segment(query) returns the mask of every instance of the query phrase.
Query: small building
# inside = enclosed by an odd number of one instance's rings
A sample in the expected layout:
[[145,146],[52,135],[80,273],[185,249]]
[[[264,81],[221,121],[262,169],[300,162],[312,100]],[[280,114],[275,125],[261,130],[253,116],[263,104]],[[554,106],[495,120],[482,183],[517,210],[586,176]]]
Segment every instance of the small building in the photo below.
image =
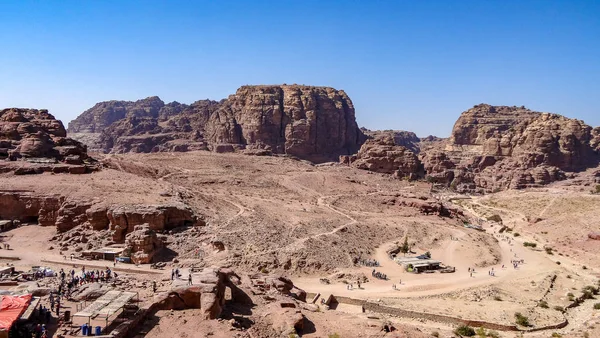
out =
[[426,270],[436,270],[440,268],[441,262],[436,260],[430,259],[425,259],[418,257],[396,257],[395,261],[408,271],[418,273],[422,272]]
[[113,261],[125,251],[126,247],[124,246],[112,246],[95,249],[88,250],[82,251],[82,257],[88,257],[93,259],[106,260]]

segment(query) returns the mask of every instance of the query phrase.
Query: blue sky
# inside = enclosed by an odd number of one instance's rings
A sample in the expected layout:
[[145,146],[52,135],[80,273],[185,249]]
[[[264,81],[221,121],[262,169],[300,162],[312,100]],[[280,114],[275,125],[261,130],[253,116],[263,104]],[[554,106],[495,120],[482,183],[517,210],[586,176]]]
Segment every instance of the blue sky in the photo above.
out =
[[481,102],[497,105],[524,105],[534,110],[554,112],[581,119],[594,126],[600,126],[600,1],[467,1],[326,1],[91,1],[0,1],[0,107],[23,107],[46,108],[66,123],[97,102],[111,99],[134,100],[158,94],[165,102],[175,100],[185,103],[207,98],[220,99],[232,94],[240,85],[293,83],[330,86],[347,91],[355,104],[359,125],[372,129],[398,129],[415,131],[419,136],[434,135],[447,137],[459,113]]

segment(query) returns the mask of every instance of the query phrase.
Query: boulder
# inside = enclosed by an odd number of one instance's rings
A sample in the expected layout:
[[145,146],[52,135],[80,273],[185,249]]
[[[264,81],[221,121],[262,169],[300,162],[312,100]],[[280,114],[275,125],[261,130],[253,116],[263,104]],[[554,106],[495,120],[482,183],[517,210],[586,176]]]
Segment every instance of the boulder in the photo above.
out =
[[131,261],[136,264],[146,264],[151,263],[154,255],[158,250],[164,246],[164,243],[159,238],[154,230],[151,230],[149,224],[143,224],[134,226],[134,231],[126,235],[126,243],[131,255]]

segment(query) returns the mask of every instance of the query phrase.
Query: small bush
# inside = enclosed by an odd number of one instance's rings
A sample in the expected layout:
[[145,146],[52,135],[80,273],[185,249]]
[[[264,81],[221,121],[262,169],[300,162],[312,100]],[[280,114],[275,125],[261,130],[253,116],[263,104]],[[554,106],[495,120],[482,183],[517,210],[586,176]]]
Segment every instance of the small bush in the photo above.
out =
[[596,185],[595,189],[591,192],[595,194],[600,194],[600,185]]
[[474,329],[466,325],[462,325],[457,328],[454,331],[455,334],[461,336],[469,336],[467,337],[475,336],[476,333]]
[[590,337],[588,332],[584,332],[583,337],[585,338],[589,338]]
[[520,313],[521,312],[516,312],[515,315],[515,319],[517,324],[523,326],[530,326],[530,324],[528,318]]
[[583,265],[582,268],[583,270],[587,270],[587,266]]
[[560,306],[555,306],[553,309],[560,312],[564,312],[564,308]]
[[595,303],[594,306],[595,311],[596,310],[600,310],[600,303]]
[[582,291],[588,291],[592,293],[594,295],[598,295],[600,291],[600,289],[592,285],[587,285],[589,286],[584,287]]
[[484,338],[487,337],[487,334],[485,329],[481,327],[475,330],[477,336]]
[[440,335],[439,332],[435,331],[431,333],[431,336],[434,337],[439,338]]
[[521,234],[517,232],[512,235],[515,237],[519,237],[520,235]]
[[539,302],[538,305],[540,307],[545,309],[549,308],[548,303],[545,301],[543,300]]
[[499,296],[494,296],[494,300],[497,301],[502,301],[502,298]]
[[553,248],[549,247],[546,247],[544,248],[547,254],[552,255],[553,253]]
[[560,338],[563,336],[560,334],[555,332],[553,333],[552,333],[551,337],[556,338]]
[[561,265],[561,262],[560,261],[556,261],[557,266],[558,265]]
[[500,338],[499,332],[491,330],[493,331],[488,331],[487,336],[487,337],[494,338]]
[[330,334],[329,333],[328,338],[340,338],[340,335],[337,333],[332,333],[334,334]]
[[522,244],[526,247],[530,247],[533,248],[537,247],[537,243],[529,242],[525,242]]

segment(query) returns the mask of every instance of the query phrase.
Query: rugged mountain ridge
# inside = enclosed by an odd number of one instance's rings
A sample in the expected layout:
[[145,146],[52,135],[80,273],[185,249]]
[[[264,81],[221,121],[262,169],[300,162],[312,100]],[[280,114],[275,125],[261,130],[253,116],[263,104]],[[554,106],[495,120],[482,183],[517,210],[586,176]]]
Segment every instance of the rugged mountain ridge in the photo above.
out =
[[250,153],[268,153],[287,154],[315,161],[329,160],[343,154],[355,152],[363,142],[363,136],[356,123],[354,107],[346,93],[332,88],[294,85],[274,86],[242,86],[235,94],[220,102],[207,100],[196,102],[188,106],[175,102],[166,104],[156,96],[134,102],[110,101],[100,103],[83,113],[69,124],[69,131],[75,137],[89,144],[94,150],[113,153],[132,152],[176,151],[208,149],[218,152],[245,150]]
[[450,138],[441,146],[421,154],[421,159],[431,181],[448,184],[460,191],[490,191],[543,185],[571,176],[571,173],[598,166],[600,159],[594,130],[582,121],[555,114],[536,112],[523,107],[495,106],[480,104],[462,113],[455,124]]

